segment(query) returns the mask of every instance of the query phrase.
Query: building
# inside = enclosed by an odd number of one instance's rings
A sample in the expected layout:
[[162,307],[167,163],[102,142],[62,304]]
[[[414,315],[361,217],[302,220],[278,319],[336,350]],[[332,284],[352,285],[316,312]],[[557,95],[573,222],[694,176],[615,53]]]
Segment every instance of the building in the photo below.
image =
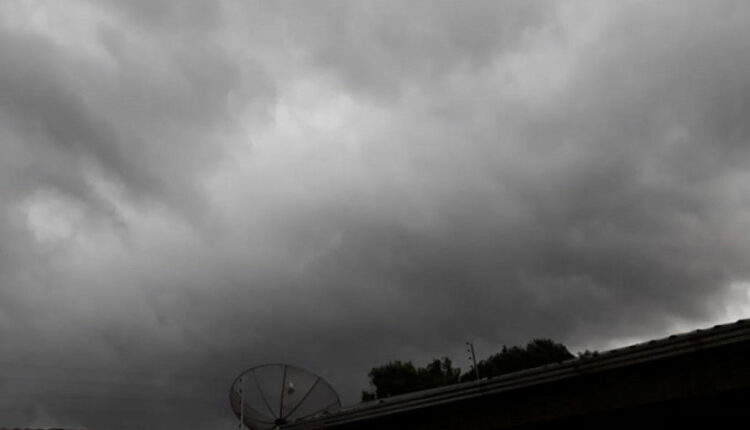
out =
[[734,323],[672,336],[550,365],[478,381],[396,396],[343,409],[336,413],[283,426],[287,430],[461,429],[484,430],[515,429],[547,429],[570,425],[579,428],[641,428],[728,424],[750,417],[750,319]]

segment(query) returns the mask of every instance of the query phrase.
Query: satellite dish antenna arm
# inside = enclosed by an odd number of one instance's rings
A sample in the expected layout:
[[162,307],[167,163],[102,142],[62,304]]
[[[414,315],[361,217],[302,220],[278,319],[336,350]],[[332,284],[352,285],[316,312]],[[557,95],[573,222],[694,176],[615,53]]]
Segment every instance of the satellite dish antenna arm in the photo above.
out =
[[273,417],[274,413],[262,389],[261,388],[256,376],[255,371],[254,369],[252,370],[254,382],[257,389],[260,394],[263,401],[269,412]]
[[306,399],[317,385],[320,382],[321,378],[317,378],[315,382],[307,391],[300,401],[291,410],[285,417],[282,418],[286,419],[290,416],[303,404]]

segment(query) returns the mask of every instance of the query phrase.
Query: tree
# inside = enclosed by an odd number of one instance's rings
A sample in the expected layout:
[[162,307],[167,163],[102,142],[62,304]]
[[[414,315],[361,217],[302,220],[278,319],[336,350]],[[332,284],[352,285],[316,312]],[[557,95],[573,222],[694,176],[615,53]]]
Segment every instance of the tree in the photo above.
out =
[[[368,375],[371,384],[375,389],[374,397],[381,398],[401,394],[417,390],[419,378],[417,370],[411,362],[412,361],[402,362],[397,360],[382,366],[372,368]],[[366,397],[363,392],[363,399]]]
[[375,393],[368,391],[362,391],[361,394],[361,401],[364,402],[371,401],[376,399],[375,394]]
[[362,391],[362,401],[366,401],[432,388],[448,385],[458,382],[460,375],[460,369],[453,368],[451,359],[444,357],[440,359],[434,359],[424,367],[417,368],[409,361],[405,362],[397,361],[390,362],[385,365],[372,368],[369,373],[370,383],[375,389],[375,393],[366,391]]
[[[367,401],[422,390],[449,385],[459,382],[470,381],[474,379],[473,369],[462,375],[459,369],[453,368],[451,360],[446,357],[439,359],[434,359],[424,367],[415,367],[411,362],[393,361],[381,366],[372,368],[369,373],[370,383],[374,391],[362,391],[362,401]],[[501,352],[492,355],[477,363],[478,374],[483,378],[500,375],[553,363],[565,361],[574,357],[563,344],[557,343],[549,339],[534,339],[525,346],[503,347]]]
[[[557,343],[549,339],[534,339],[528,343],[525,347],[519,346],[514,346],[510,348],[504,346],[501,352],[492,355],[476,364],[480,377],[491,377],[541,366],[546,364],[557,363],[570,359],[574,357],[563,344]],[[461,376],[461,381],[468,381],[473,379],[473,375],[470,372]]]
[[585,359],[597,357],[599,353],[598,351],[594,350],[593,351],[586,349],[587,350],[583,351],[577,353],[577,357]]
[[448,357],[444,357],[441,359],[434,359],[424,368],[417,369],[420,376],[421,389],[426,389],[449,385],[459,382],[460,374],[460,369],[457,368],[453,369],[452,362]]

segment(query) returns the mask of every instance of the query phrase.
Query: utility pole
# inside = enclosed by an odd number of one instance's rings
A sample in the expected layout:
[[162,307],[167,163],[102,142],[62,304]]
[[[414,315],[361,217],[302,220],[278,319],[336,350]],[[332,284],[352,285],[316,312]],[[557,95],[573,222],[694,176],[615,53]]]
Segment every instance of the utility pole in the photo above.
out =
[[468,353],[472,354],[468,357],[471,361],[472,360],[475,376],[475,380],[479,380],[479,374],[477,366],[475,351],[474,346],[472,342],[466,342],[467,348],[467,353]]

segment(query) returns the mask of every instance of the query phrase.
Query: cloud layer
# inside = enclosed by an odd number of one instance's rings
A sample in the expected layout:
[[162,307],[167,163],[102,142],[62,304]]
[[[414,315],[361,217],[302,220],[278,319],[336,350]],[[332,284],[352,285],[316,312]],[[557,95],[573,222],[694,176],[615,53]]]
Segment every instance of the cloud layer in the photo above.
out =
[[285,3],[172,1],[51,3],[0,0],[0,335],[0,415],[8,426],[83,426],[91,428],[173,428],[227,425],[233,421],[226,397],[230,382],[245,367],[270,361],[290,362],[316,371],[332,382],[348,403],[356,400],[370,367],[392,359],[424,360],[444,354],[463,364],[462,343],[474,339],[481,354],[544,335],[578,348],[602,348],[749,314],[750,191],[750,7],[740,1],[599,4],[536,2],[348,2]]

